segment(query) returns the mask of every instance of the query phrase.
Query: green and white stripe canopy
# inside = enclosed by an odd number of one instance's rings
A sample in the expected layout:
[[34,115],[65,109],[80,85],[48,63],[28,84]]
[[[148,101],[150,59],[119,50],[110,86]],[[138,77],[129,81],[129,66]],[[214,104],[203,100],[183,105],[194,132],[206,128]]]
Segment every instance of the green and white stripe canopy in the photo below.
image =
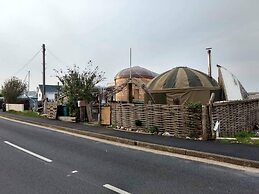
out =
[[176,67],[159,75],[150,81],[147,87],[152,90],[174,89],[178,89],[197,88],[202,88],[200,87],[207,88],[219,88],[219,86],[215,79],[214,79],[210,77],[204,73],[187,67]]

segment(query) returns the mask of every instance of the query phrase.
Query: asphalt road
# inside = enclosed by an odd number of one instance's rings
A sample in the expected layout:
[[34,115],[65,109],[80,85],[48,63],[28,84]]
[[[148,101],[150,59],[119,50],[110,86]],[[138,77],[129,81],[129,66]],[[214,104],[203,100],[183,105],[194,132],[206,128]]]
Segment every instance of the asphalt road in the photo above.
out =
[[216,154],[250,160],[259,161],[259,151],[258,146],[254,145],[243,144],[239,144],[223,143],[212,141],[207,141],[187,140],[182,138],[178,138],[170,136],[148,135],[146,134],[134,133],[109,129],[105,127],[94,127],[85,125],[81,123],[76,123],[64,122],[57,120],[51,120],[46,118],[38,117],[31,117],[3,112],[0,111],[0,116],[2,116],[35,123],[41,123],[44,125],[49,125],[61,127],[65,127],[94,133],[116,137],[127,139],[135,141],[144,142],[154,144],[162,145],[190,150]]
[[103,143],[96,141],[85,139],[64,134],[37,127],[29,126],[0,119],[0,193],[17,193],[21,194],[40,193],[116,193],[145,193],[149,194],[156,193],[250,193],[259,193],[259,174],[231,169],[213,165],[145,152]]

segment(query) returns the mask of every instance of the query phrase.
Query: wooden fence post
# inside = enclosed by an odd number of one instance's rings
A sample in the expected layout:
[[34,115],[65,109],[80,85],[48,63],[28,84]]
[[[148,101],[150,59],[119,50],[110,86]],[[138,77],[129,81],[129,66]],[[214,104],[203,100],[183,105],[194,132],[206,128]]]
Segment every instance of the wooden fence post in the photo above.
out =
[[202,139],[204,140],[208,140],[207,127],[207,120],[208,118],[207,109],[206,105],[202,105]]
[[215,139],[215,132],[213,130],[214,123],[213,122],[212,110],[213,104],[215,97],[215,93],[212,93],[209,101],[209,115],[210,127],[211,131],[212,139]]

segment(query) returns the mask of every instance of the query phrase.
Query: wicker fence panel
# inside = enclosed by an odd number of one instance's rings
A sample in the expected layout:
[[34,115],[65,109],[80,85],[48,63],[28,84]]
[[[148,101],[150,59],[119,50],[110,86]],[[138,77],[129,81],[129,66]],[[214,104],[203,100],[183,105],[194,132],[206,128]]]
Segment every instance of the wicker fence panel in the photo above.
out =
[[189,136],[193,138],[196,138],[201,136],[202,134],[202,109],[200,108],[193,109],[191,108],[184,108],[184,112],[185,128],[185,136]]
[[259,106],[258,107],[259,101],[258,99],[256,100],[246,100],[238,101],[220,102],[214,103],[212,109],[212,114],[213,122],[220,121],[220,136],[233,136],[237,133],[241,131],[251,131],[258,122],[257,118],[257,114]]
[[147,129],[149,129],[155,126],[156,124],[154,121],[154,116],[155,118],[154,111],[154,106],[152,105],[146,105],[146,125]]
[[[146,107],[142,104],[137,104],[133,106],[132,109],[133,114],[132,115],[132,128],[133,130],[144,129],[146,128]],[[138,120],[143,124],[140,126],[136,126],[135,121],[136,121]]]
[[182,106],[178,106],[174,108],[175,112],[175,116],[174,119],[176,123],[176,129],[177,133],[175,135],[179,137],[185,137],[189,136],[187,134],[187,130],[189,129],[186,129],[185,122],[183,107]]
[[132,130],[136,130],[137,128],[135,124],[135,120],[137,120],[136,110],[134,104],[130,104],[129,111],[130,111],[129,115],[130,113],[130,127],[128,127]]
[[[163,105],[155,104],[151,105],[135,104],[112,104],[112,123],[120,127],[130,128],[134,130],[141,128],[149,129],[152,127],[157,127],[161,131],[166,131],[175,136],[180,137],[199,137],[202,133],[202,117],[201,110],[193,109],[178,105]],[[241,131],[251,131],[255,125],[259,123],[258,116],[259,99],[255,100],[234,101],[226,102],[217,102],[212,105],[212,122],[220,121],[220,136],[232,136]],[[207,123],[208,135],[211,138],[210,123]],[[141,121],[142,127],[136,126],[135,121],[137,120]]]
[[180,112],[181,110],[181,106],[167,105],[164,110],[164,115],[165,127],[165,131],[166,131],[173,135],[177,136],[179,135],[179,131],[181,131],[179,127],[181,126],[179,125],[178,120],[180,115],[180,119],[181,121],[181,116]]
[[145,126],[146,126],[147,121],[146,120],[146,107],[143,105],[135,105],[136,116],[138,120],[142,121],[142,125]]
[[111,117],[112,125],[117,125],[116,114],[116,105],[117,104],[113,103],[111,105],[111,115],[112,119]]
[[[197,126],[201,126],[201,112],[195,114],[187,109],[183,106],[177,105],[163,105],[159,104],[149,105],[119,104],[112,104],[112,116],[112,120],[113,124],[115,124],[119,127],[129,128],[132,130],[136,130],[140,128],[148,130],[153,127],[157,127],[160,132],[164,132],[164,131],[168,132],[173,135],[179,137],[185,137],[189,136],[193,133],[197,133]],[[135,120],[140,120],[143,126],[136,126]]]
[[116,118],[117,126],[121,127],[122,125],[123,127],[122,116],[122,108],[120,104],[117,104],[116,109]]
[[163,111],[164,113],[163,109],[164,110],[162,105],[160,104],[156,104],[155,106],[154,104],[153,110],[154,118],[153,122],[154,120],[154,126],[157,127],[160,132],[166,131],[165,130],[164,125],[164,121],[163,117],[164,119]]
[[131,116],[131,108],[130,104],[123,104],[121,105],[122,119],[122,126],[126,128],[131,128],[131,120],[130,122]]

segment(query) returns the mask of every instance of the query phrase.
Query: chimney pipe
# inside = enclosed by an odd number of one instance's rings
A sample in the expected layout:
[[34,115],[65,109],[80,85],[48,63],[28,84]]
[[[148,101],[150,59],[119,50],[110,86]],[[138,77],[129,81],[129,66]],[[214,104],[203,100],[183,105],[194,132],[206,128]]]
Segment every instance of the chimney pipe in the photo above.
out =
[[213,48],[206,48],[206,49],[208,53],[208,76],[211,77],[212,77],[211,72],[211,49]]

